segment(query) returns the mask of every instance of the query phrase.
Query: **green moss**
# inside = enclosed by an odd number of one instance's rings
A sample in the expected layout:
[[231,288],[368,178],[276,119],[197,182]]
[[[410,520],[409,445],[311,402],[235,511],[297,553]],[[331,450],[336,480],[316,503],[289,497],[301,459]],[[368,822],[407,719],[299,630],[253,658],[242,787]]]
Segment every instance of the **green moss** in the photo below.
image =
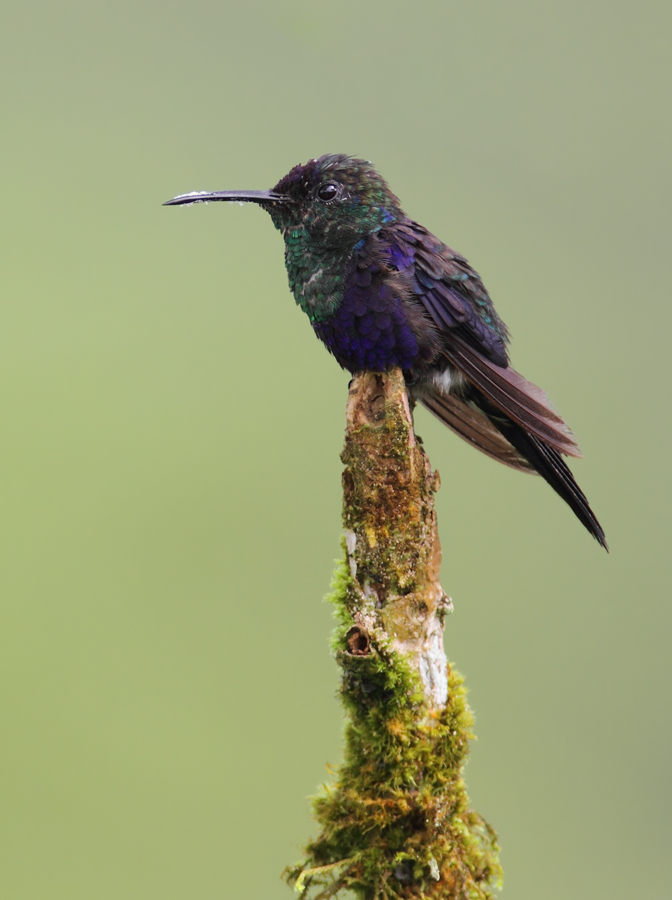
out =
[[331,642],[332,650],[336,653],[342,649],[346,632],[354,623],[350,610],[352,602],[351,596],[353,589],[353,584],[348,561],[345,538],[341,538],[342,555],[336,562],[336,566],[332,578],[330,592],[326,595],[325,600],[334,606],[334,615],[338,624],[332,635]]
[[352,656],[345,638],[352,624],[352,583],[346,558],[337,566],[329,599],[333,602],[338,623],[332,643],[342,671],[341,698],[347,713],[344,760],[331,782],[313,801],[314,813],[322,832],[306,846],[306,859],[284,874],[305,899],[322,900],[348,890],[364,900],[383,898],[490,898],[501,881],[496,834],[479,814],[470,809],[462,774],[473,723],[461,675],[448,667],[449,698],[446,707],[438,712],[427,709],[420,680],[403,657],[373,642],[369,655]]

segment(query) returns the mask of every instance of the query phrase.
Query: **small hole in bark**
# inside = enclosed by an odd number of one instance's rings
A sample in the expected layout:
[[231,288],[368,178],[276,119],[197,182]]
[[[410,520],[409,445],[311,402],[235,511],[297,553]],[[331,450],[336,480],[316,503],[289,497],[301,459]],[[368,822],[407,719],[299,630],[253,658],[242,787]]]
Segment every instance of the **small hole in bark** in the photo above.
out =
[[395,878],[403,884],[410,884],[413,879],[413,867],[410,860],[404,860],[399,863],[395,869],[394,874]]
[[354,625],[346,635],[346,640],[350,654],[354,656],[365,656],[370,654],[370,640],[368,634],[359,627]]
[[374,421],[379,421],[385,417],[385,399],[384,395],[378,395],[371,399],[370,406],[370,418]]

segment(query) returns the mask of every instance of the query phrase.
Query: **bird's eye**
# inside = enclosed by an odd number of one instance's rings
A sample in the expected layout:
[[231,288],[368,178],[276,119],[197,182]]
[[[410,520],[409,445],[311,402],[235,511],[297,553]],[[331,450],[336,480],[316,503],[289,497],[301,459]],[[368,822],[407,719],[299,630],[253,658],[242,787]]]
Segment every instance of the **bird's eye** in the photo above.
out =
[[335,199],[339,195],[340,191],[339,185],[330,182],[322,185],[318,188],[317,193],[318,198],[327,202]]

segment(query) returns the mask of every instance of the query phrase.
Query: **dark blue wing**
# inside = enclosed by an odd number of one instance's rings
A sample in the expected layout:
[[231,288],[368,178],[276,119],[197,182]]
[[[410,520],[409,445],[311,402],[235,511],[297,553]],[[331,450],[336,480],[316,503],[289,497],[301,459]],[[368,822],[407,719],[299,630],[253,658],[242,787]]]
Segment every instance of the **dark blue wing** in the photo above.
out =
[[433,322],[441,339],[443,356],[464,375],[472,387],[466,393],[454,395],[431,383],[425,385],[420,401],[443,422],[482,451],[515,468],[537,471],[569,505],[591,534],[606,548],[604,532],[560,454],[581,455],[567,424],[551,408],[543,391],[509,366],[506,345],[508,335],[479,276],[464,259],[415,222],[405,220],[381,236],[387,243],[386,255],[390,266],[396,270],[416,301]]
[[389,244],[390,263],[407,276],[411,289],[432,319],[439,330],[461,338],[497,365],[504,367],[508,365],[506,346],[508,335],[506,327],[497,314],[481,279],[464,258],[449,248],[423,227],[410,220],[396,224],[392,233],[384,235]]
[[397,269],[416,299],[437,328],[442,344],[440,353],[497,407],[519,425],[565,454],[580,455],[572,434],[562,419],[552,409],[544,392],[509,366],[506,345],[508,335],[506,327],[497,314],[480,278],[463,257],[457,254],[417,223],[408,220],[395,224],[394,231],[383,236],[389,246],[387,252],[390,265]]

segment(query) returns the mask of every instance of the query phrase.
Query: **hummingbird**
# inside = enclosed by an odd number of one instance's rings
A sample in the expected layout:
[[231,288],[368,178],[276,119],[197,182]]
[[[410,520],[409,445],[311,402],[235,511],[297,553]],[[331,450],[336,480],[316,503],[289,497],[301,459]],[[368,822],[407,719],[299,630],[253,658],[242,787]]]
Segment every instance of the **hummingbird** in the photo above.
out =
[[581,457],[574,435],[539,387],[524,378],[509,364],[509,335],[481,279],[468,261],[404,213],[399,200],[370,162],[343,154],[328,154],[296,166],[270,190],[198,192],[179,195],[163,205],[179,205],[215,201],[252,202],[266,210],[284,239],[286,268],[291,291],[323,343],[342,367],[350,372],[402,370],[411,404],[420,403],[468,443],[497,461],[520,471],[539,474],[565,500],[582,524],[604,548],[608,549],[603,530],[562,456]]

